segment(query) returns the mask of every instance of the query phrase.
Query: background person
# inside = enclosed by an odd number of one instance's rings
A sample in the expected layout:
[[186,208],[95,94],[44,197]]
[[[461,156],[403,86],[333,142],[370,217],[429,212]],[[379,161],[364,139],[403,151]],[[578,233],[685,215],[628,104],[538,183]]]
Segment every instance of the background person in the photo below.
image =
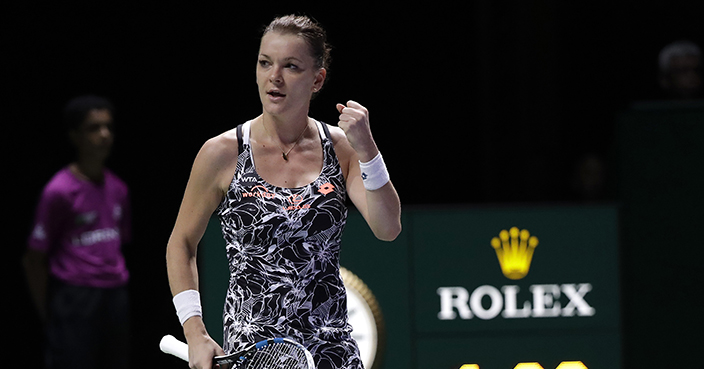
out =
[[44,188],[37,207],[33,230],[29,238],[24,263],[29,288],[40,315],[46,321],[46,362],[48,368],[127,368],[129,359],[129,305],[127,289],[129,274],[121,249],[131,236],[129,193],[127,185],[104,165],[114,143],[113,126],[114,107],[106,98],[83,95],[72,100],[65,107],[64,116],[71,142],[76,150],[76,160],[57,172]]
[[694,43],[689,41],[676,41],[664,47],[659,54],[658,62],[659,66],[659,80],[661,88],[665,91],[670,98],[682,100],[700,98],[702,97],[702,59],[700,47]]

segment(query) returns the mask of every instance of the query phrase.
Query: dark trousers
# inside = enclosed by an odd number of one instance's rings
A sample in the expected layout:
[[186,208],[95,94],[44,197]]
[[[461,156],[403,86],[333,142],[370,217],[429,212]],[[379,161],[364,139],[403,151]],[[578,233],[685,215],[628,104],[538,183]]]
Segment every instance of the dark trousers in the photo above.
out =
[[46,360],[48,369],[90,369],[97,368],[124,369],[129,368],[129,303],[127,287],[109,288],[98,288],[72,285],[56,280],[51,280],[49,296],[49,319],[47,329],[47,351]]

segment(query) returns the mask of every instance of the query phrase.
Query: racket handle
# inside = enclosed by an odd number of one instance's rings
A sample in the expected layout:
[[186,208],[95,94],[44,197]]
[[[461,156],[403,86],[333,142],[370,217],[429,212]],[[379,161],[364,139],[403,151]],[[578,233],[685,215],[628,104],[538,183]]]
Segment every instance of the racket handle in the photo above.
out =
[[171,335],[165,335],[161,340],[159,345],[161,350],[165,353],[173,355],[185,361],[188,361],[188,345],[185,343],[180,341]]

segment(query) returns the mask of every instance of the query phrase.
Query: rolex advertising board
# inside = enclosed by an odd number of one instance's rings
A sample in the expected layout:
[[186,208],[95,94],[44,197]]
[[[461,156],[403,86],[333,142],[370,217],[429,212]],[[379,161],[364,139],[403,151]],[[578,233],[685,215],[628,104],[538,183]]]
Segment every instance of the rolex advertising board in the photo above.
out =
[[[463,369],[561,368],[621,368],[617,212],[614,206],[560,207],[454,208],[403,208],[403,233],[392,243],[375,240],[359,213],[351,210],[343,241],[341,260],[342,272],[348,292],[348,306],[354,337],[359,341],[366,369],[416,368]],[[212,222],[206,235],[219,232],[216,222]],[[201,286],[212,285],[208,276],[203,276]],[[213,309],[221,311],[221,301]]]
[[[555,368],[565,362],[580,362],[587,367],[619,367],[620,355],[617,226],[616,211],[611,208],[561,208],[492,209],[449,211],[426,211],[413,214],[413,271],[415,319],[418,352],[439,352],[446,364],[434,367],[449,368],[458,363],[475,364],[482,368],[513,368],[520,362],[535,362],[545,368]],[[431,367],[438,359],[419,354],[417,359],[419,367]]]

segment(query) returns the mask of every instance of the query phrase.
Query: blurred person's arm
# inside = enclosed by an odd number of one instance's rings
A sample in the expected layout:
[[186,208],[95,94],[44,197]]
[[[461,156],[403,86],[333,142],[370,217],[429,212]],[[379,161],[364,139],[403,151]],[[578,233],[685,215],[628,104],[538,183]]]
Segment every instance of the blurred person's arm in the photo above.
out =
[[42,319],[46,322],[47,316],[47,294],[49,274],[48,258],[46,253],[28,248],[23,258],[23,264],[26,278],[30,293],[39,314]]

